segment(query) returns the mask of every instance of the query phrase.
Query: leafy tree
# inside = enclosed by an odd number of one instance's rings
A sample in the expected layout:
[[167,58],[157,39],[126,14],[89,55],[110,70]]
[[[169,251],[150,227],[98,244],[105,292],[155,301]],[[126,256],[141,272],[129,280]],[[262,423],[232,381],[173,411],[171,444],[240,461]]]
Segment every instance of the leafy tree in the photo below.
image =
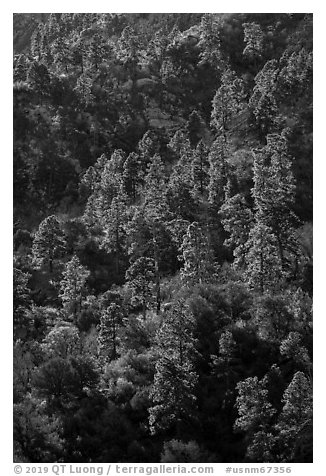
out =
[[60,284],[60,296],[62,300],[64,308],[68,316],[72,315],[75,322],[81,310],[84,294],[85,296],[85,290],[87,278],[89,277],[90,273],[85,267],[81,265],[79,258],[75,255],[66,265],[63,274],[63,278]]
[[64,442],[62,435],[62,427],[58,417],[54,416],[48,415],[42,401],[34,397],[27,395],[23,401],[14,405],[14,447],[15,451],[14,458],[15,462],[31,462],[36,463],[55,462],[62,454]]
[[94,389],[98,381],[98,375],[94,360],[90,357],[80,356],[74,357],[70,356],[69,358],[55,357],[47,361],[38,367],[33,377],[33,384],[36,389],[38,395],[47,399],[48,406],[54,411],[59,409],[61,410],[68,406],[84,397]]
[[53,267],[55,260],[63,256],[65,249],[65,238],[64,233],[61,228],[60,223],[55,215],[49,216],[40,223],[38,230],[35,235],[32,248],[33,258],[37,265],[40,265],[44,263],[48,263],[50,272],[51,274],[53,271]]
[[173,439],[165,442],[161,456],[160,463],[189,463],[193,462],[197,463],[201,461],[207,461],[207,453],[200,448],[198,444],[194,441],[190,441],[186,443],[182,441]]
[[44,340],[42,344],[42,349],[48,359],[56,357],[64,358],[75,355],[76,357],[80,352],[81,346],[79,333],[77,328],[73,326],[69,325],[62,324],[58,324],[48,333]]
[[20,339],[14,342],[13,353],[13,402],[16,403],[22,402],[26,396],[31,390],[31,377],[35,368],[35,365],[37,361],[37,352],[33,352],[33,345],[30,345],[30,342],[24,342]]
[[50,75],[47,67],[43,64],[36,61],[32,61],[30,65],[27,72],[27,80],[31,85],[35,92],[39,94],[41,99],[42,98],[46,97],[49,92],[50,86]]

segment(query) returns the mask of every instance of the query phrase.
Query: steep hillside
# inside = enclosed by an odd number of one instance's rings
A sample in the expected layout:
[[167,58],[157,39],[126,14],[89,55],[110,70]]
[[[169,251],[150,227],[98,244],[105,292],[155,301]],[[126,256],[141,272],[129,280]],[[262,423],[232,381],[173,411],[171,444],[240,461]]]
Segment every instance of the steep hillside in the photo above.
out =
[[18,14],[14,16],[14,339],[14,460],[32,462],[312,462],[312,77],[313,69],[312,14],[70,14]]

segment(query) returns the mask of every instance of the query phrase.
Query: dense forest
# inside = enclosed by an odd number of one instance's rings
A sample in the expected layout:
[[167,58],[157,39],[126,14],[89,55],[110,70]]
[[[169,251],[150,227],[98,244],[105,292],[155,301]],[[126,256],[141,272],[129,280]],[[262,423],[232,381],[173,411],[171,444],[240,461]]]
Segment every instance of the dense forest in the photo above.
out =
[[14,88],[14,326],[14,460],[18,462],[312,462],[312,14],[66,14],[14,14]]

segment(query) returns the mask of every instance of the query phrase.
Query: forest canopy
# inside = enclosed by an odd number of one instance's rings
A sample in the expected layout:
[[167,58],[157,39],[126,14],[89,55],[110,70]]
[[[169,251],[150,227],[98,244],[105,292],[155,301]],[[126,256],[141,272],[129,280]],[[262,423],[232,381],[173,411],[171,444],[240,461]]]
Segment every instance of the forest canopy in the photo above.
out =
[[52,13],[48,14],[14,14],[13,98],[14,102],[14,317],[14,460],[18,462],[143,462],[312,462],[312,76],[313,72],[312,15],[303,13],[179,14]]

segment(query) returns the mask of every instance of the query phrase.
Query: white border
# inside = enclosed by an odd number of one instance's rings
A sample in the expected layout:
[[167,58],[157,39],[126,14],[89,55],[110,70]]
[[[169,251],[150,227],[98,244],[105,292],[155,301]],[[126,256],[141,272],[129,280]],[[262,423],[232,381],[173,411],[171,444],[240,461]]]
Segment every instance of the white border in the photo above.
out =
[[[2,382],[0,407],[2,411],[1,446],[3,474],[13,475],[12,453],[12,291],[12,114],[12,14],[21,12],[102,12],[106,11],[131,13],[136,12],[196,12],[225,12],[229,13],[260,12],[266,13],[289,12],[297,13],[301,12],[314,13],[314,105],[314,246],[317,253],[314,275],[314,369],[315,373],[314,382],[314,464],[292,465],[293,469],[292,474],[313,475],[321,475],[326,473],[326,462],[324,444],[325,422],[325,403],[324,368],[325,354],[321,351],[325,345],[325,324],[326,314],[323,310],[325,306],[323,276],[326,272],[325,253],[325,188],[326,177],[324,164],[326,160],[324,139],[326,126],[325,113],[325,77],[324,64],[326,60],[325,17],[322,2],[284,1],[276,0],[272,2],[242,1],[210,1],[190,2],[185,0],[176,2],[168,0],[161,3],[139,1],[135,2],[122,0],[118,2],[99,1],[85,2],[70,2],[59,0],[55,2],[25,1],[14,1],[1,6],[2,22],[0,31],[1,65],[1,92],[2,96],[1,125],[2,137],[5,144],[1,151],[2,165],[0,202],[1,206],[1,269],[0,282],[2,309],[2,336],[0,361],[2,365],[1,369]],[[221,465],[221,475],[225,465]],[[233,467],[240,466],[230,463]]]

